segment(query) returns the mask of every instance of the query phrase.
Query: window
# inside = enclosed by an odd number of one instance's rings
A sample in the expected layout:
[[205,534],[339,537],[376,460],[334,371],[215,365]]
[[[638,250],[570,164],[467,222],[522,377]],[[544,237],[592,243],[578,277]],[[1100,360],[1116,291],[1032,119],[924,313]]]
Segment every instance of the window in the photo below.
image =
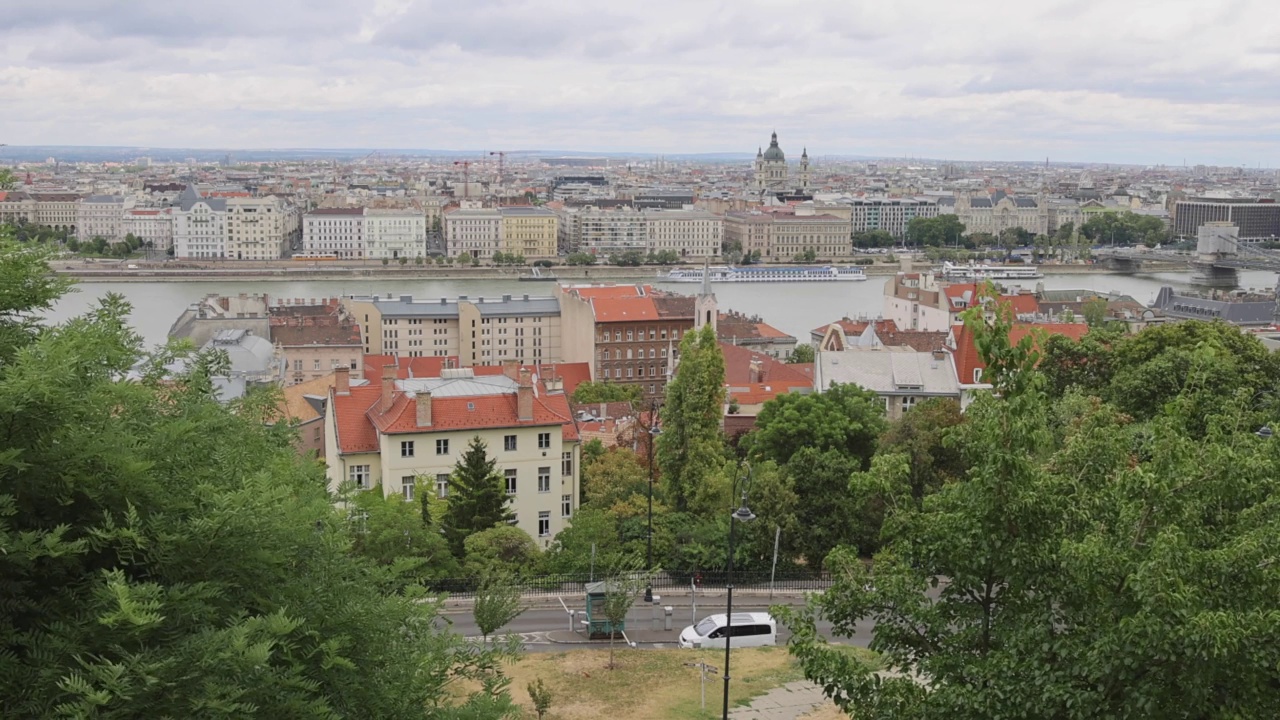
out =
[[414,457],[414,441],[402,441],[400,444],[401,457]]
[[444,498],[448,496],[448,488],[450,475],[446,473],[441,473],[436,475],[435,486],[436,484],[436,494],[438,498]]
[[538,537],[550,537],[550,511],[540,511],[538,514]]
[[371,478],[370,469],[371,465],[354,465],[349,467],[349,480],[357,489],[366,489],[369,485]]
[[572,476],[573,472],[573,456],[572,452],[562,452],[562,476]]
[[402,479],[402,492],[403,498],[407,501],[412,501],[414,497],[415,476],[404,476]]
[[551,446],[551,433],[547,432],[538,434],[538,449],[549,449]]
[[562,495],[561,508],[562,517],[567,518],[571,516],[572,510],[572,495],[566,494]]
[[294,360],[294,370],[297,372],[301,372],[303,368],[302,367],[302,360]]
[[436,455],[447,455],[449,452],[449,439],[436,439]]
[[513,495],[517,493],[517,469],[508,469],[504,471],[506,493],[509,495]]
[[627,330],[627,340],[632,342],[633,338],[633,331],[631,330]]
[[321,360],[316,358],[313,362],[313,370],[317,371],[321,370]]
[[902,408],[904,412],[914,407],[918,400],[918,398],[914,396],[904,396],[902,399]]
[[973,371],[973,381],[975,384],[981,382],[982,372],[982,368],[975,368]]
[[517,448],[517,435],[504,435],[504,451],[515,451]]
[[537,480],[538,484],[538,492],[543,493],[550,492],[551,470],[551,466],[546,466],[544,467],[539,467]]

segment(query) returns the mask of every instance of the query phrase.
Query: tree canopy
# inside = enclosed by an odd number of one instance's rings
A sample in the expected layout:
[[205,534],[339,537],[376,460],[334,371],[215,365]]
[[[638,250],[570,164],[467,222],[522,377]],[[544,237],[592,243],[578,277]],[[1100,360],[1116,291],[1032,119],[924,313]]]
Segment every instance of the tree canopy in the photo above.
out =
[[725,443],[720,430],[725,391],[724,384],[725,372],[724,359],[711,325],[705,325],[699,330],[686,332],[681,342],[679,360],[674,377],[666,386],[666,400],[661,409],[661,424],[663,431],[658,437],[656,448],[657,459],[670,500],[677,510],[686,510],[692,492],[724,458]]
[[879,435],[885,428],[883,405],[875,393],[850,384],[833,384],[826,392],[811,394],[789,393],[780,395],[766,403],[757,416],[756,430],[748,439],[751,455],[757,459],[769,459],[783,465],[804,447],[820,451],[835,450],[848,457],[856,459],[859,469],[869,465]]
[[[510,706],[495,657],[433,627],[436,608],[409,579],[416,563],[379,564],[353,551],[344,513],[336,511],[319,468],[294,454],[288,431],[264,425],[253,409],[222,406],[214,399],[207,371],[217,363],[175,346],[148,363],[139,337],[124,325],[130,307],[113,295],[85,315],[53,327],[25,317],[56,299],[56,283],[35,256],[0,239],[0,285],[7,332],[0,336],[0,631],[0,713],[6,717],[450,717],[499,716]],[[462,675],[483,679],[483,689],[459,708],[448,679]],[[175,356],[184,356],[191,371],[176,376],[159,372]]]
[[582,404],[619,402],[629,402],[635,405],[639,404],[643,396],[643,390],[641,384],[600,381],[587,381],[579,384],[575,387],[572,397],[573,403]]
[[477,435],[472,439],[463,455],[457,462],[449,480],[448,510],[442,522],[442,531],[455,557],[461,559],[466,557],[466,541],[469,536],[511,521],[514,516],[508,506],[509,496],[506,492],[504,477],[498,472],[496,459],[488,456],[486,443]]

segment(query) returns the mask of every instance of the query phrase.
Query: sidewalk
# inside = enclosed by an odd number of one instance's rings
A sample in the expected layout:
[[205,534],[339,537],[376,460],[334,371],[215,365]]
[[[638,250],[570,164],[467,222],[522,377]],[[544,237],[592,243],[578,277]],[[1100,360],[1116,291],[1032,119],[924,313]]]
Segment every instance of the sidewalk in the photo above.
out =
[[799,680],[776,688],[754,699],[749,705],[733,708],[729,711],[729,717],[738,720],[795,720],[809,713],[819,706],[830,702],[820,687],[806,680]]
[[[734,588],[735,605],[741,602],[744,606],[759,607],[774,603],[792,605],[803,603],[807,595],[823,592],[819,590],[808,591],[778,590],[771,594],[766,590]],[[585,597],[581,592],[559,595],[531,594],[523,596],[522,601],[526,608],[561,608],[560,599],[571,609],[584,607]],[[686,589],[655,593],[659,606],[667,606],[688,608],[693,606],[691,592]],[[724,588],[699,589],[697,596],[697,605],[724,606],[727,593]],[[469,609],[474,605],[474,597],[448,597],[443,604],[445,611]],[[636,609],[647,606],[642,600],[637,600]]]

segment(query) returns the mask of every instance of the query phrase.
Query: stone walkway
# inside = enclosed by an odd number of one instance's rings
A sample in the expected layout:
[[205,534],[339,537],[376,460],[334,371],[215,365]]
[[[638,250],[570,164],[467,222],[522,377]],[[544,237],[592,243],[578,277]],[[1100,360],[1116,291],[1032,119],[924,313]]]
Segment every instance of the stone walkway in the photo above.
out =
[[763,695],[756,698],[750,705],[735,708],[730,711],[729,717],[738,720],[794,720],[812,711],[818,706],[829,702],[820,687],[808,681],[802,680],[792,682],[774,689]]

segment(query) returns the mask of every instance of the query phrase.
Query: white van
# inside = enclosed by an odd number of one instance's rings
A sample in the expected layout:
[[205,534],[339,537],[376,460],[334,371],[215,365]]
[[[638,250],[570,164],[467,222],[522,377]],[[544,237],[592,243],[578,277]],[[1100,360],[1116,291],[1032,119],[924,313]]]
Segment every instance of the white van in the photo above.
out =
[[777,638],[777,623],[767,612],[733,613],[731,629],[726,614],[711,615],[694,625],[686,627],[679,636],[679,647],[684,648],[724,648],[728,631],[732,631],[733,647],[754,647],[775,645]]

